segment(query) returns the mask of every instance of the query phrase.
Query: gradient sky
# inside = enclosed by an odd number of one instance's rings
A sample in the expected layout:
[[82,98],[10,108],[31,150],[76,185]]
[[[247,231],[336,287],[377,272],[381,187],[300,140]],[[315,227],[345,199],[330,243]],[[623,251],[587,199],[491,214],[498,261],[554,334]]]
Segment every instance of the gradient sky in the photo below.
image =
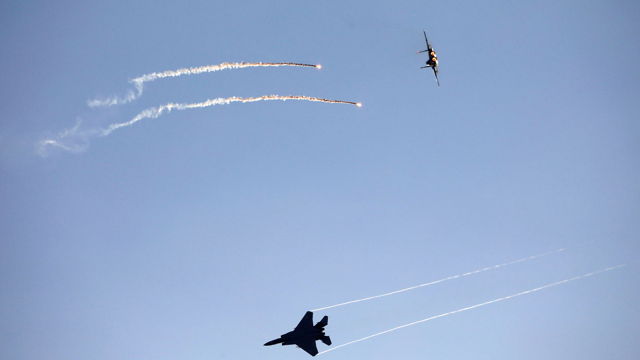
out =
[[[379,3],[368,1],[243,1],[5,1],[0,4],[0,64],[3,70],[0,93],[0,359],[134,359],[138,360],[303,359],[309,355],[292,347],[262,347],[263,343],[293,328],[306,310],[385,292],[563,247],[562,253],[380,299],[316,313],[330,316],[327,333],[336,345],[400,325],[623,262],[627,267],[532,294],[421,324],[321,355],[329,359],[636,359],[640,353],[639,279],[640,179],[639,67],[640,5],[635,1],[407,1]],[[85,130],[127,120],[147,108],[171,102],[196,102],[220,96],[304,95],[363,102],[364,107],[303,102],[266,102],[177,111],[115,131],[109,136],[74,140],[82,151],[70,152],[51,147],[43,157],[36,145],[80,123]],[[131,87],[126,80],[151,72],[229,61],[288,61],[323,64],[323,70],[292,68],[232,70],[147,83],[143,96],[130,104],[92,110],[86,100],[101,96],[124,95]],[[424,28],[439,54],[441,88],[437,87],[430,71],[421,71]]]

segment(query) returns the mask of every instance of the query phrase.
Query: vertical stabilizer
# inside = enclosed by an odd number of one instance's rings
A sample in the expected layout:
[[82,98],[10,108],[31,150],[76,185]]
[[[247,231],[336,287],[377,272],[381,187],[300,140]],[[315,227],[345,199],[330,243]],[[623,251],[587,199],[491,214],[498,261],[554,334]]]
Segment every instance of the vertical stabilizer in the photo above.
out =
[[324,316],[315,326],[317,328],[323,328],[328,325],[328,316]]

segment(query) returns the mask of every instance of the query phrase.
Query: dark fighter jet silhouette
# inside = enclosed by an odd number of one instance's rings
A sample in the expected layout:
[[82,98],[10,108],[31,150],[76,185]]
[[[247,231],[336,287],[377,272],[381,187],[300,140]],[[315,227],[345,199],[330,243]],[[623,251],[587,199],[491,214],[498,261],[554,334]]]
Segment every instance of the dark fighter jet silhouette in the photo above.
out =
[[427,48],[426,50],[418,51],[418,53],[428,52],[428,59],[426,62],[426,66],[422,66],[421,69],[428,68],[432,68],[438,85],[439,87],[438,70],[439,72],[438,65],[438,60],[437,55],[435,51],[432,47],[427,38],[426,31],[423,30],[424,35]]
[[324,327],[328,325],[328,316],[324,316],[314,327],[313,322],[313,313],[308,310],[294,330],[280,336],[281,337],[265,343],[264,346],[274,345],[280,343],[283,345],[296,345],[311,355],[314,356],[318,354],[318,350],[316,346],[316,341],[320,340],[327,345],[331,345],[331,341],[330,337],[325,335],[324,331]]

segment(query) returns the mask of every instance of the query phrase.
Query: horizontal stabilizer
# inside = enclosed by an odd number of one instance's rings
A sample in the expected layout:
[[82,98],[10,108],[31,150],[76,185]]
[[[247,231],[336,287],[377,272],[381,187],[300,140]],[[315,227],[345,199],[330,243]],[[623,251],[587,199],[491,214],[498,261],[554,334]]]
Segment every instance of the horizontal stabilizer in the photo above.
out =
[[328,316],[324,316],[321,321],[318,322],[315,326],[315,328],[323,328],[328,325]]
[[331,340],[329,336],[322,336],[320,339],[322,342],[328,346],[330,346],[332,344]]

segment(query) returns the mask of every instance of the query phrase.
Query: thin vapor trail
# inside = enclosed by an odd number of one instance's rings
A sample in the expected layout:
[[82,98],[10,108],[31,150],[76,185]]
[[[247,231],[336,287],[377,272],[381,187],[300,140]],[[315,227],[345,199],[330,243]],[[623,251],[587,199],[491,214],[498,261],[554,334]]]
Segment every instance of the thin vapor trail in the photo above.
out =
[[281,101],[292,100],[307,101],[328,103],[341,104],[348,104],[362,107],[361,103],[357,102],[327,99],[315,97],[295,95],[296,96],[268,95],[256,97],[248,97],[244,98],[240,97],[216,98],[196,103],[170,103],[157,107],[155,107],[144,110],[129,121],[112,124],[101,132],[101,136],[106,136],[120,128],[130,126],[141,120],[148,118],[157,118],[166,112],[170,112],[174,110],[181,110],[210,107],[216,105],[229,104],[235,102],[248,103],[262,101],[283,100]]
[[412,290],[459,278],[507,266],[531,260],[552,254],[564,251],[564,248],[560,248],[555,250],[540,254],[526,257],[500,264],[482,268],[468,272],[450,276],[437,280],[413,286],[382,294],[349,301],[333,305],[311,310],[313,312],[325,310],[351,304],[370,300],[388,296]]
[[342,344],[321,352],[318,355],[324,354],[352,344],[373,338],[382,335],[393,332],[397,330],[433,320],[451,315],[495,303],[514,298],[520,296],[540,291],[547,288],[553,287],[573,281],[589,277],[598,274],[626,266],[622,264],[577,276],[567,279],[551,283],[532,289],[524,291],[511,295],[499,298],[463,308],[434,316],[399,326],[380,332],[352,341]]
[[232,63],[227,62],[216,65],[210,65],[157,72],[146,74],[128,81],[134,86],[135,91],[130,90],[125,97],[114,97],[103,99],[92,99],[87,102],[89,107],[109,106],[128,103],[136,99],[142,95],[144,87],[144,83],[154,81],[158,79],[188,75],[192,75],[229,69],[236,69],[252,67],[280,67],[284,66],[297,67],[310,67],[318,69],[323,67],[319,64],[309,64],[289,62],[236,62]]

